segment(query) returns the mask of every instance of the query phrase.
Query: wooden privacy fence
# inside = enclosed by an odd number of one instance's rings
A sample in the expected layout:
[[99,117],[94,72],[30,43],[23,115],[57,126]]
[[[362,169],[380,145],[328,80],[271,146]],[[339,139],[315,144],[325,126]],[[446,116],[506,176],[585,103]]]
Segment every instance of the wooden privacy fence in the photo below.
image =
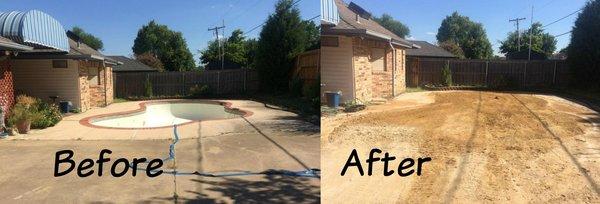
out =
[[463,85],[486,86],[493,87],[503,85],[509,81],[514,85],[520,87],[535,87],[564,86],[568,85],[569,75],[568,67],[565,61],[561,60],[528,61],[516,60],[448,60],[436,59],[408,58],[407,63],[406,78],[407,86],[415,87],[427,84],[442,84],[442,78],[441,71],[447,64],[452,72],[452,80],[454,84]]
[[299,54],[296,58],[296,64],[292,72],[292,78],[297,76],[303,81],[305,85],[310,84],[317,82],[320,72],[320,49],[316,49]]
[[248,92],[252,92],[258,90],[258,75],[255,70],[241,69],[236,70],[228,70],[193,72],[162,72],[140,73],[115,73],[113,77],[115,97],[120,98],[141,97],[145,95],[145,86],[146,80],[149,80],[152,86],[153,96],[186,96],[191,88],[196,85],[208,85],[210,92],[217,95],[238,94]]

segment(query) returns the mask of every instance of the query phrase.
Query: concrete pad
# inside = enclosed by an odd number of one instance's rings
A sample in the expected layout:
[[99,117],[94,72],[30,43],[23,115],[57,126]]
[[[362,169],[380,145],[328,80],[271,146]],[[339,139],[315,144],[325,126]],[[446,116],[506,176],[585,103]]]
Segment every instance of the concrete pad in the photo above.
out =
[[[145,157],[149,159],[167,157],[173,134],[173,128],[128,130],[90,128],[79,124],[79,120],[92,115],[103,114],[109,111],[124,111],[134,109],[139,102],[129,102],[116,104],[67,117],[55,127],[35,131],[30,134],[0,141],[0,203],[73,203],[92,202],[147,203],[199,202],[216,203],[246,202],[253,203],[272,202],[289,203],[320,202],[320,178],[295,177],[276,175],[252,175],[216,178],[193,175],[181,175],[175,176],[166,173],[154,178],[147,177],[144,171],[138,171],[136,177],[132,177],[130,173],[120,178],[109,177],[110,165],[118,158],[126,158],[131,161],[134,157]],[[320,147],[318,126],[296,119],[299,117],[292,113],[265,107],[263,104],[252,101],[238,101],[232,100],[233,106],[255,112],[251,117],[226,120],[197,122],[179,127],[178,132],[181,139],[177,144],[175,160],[166,162],[162,169],[166,171],[218,173],[236,171],[262,172],[272,170],[302,171],[308,168],[320,168]],[[53,177],[55,152],[68,149],[75,151],[74,160],[79,162],[85,158],[96,160],[101,149],[112,149],[111,160],[103,169],[103,176],[98,178],[97,174],[80,179],[74,172],[62,177]]]

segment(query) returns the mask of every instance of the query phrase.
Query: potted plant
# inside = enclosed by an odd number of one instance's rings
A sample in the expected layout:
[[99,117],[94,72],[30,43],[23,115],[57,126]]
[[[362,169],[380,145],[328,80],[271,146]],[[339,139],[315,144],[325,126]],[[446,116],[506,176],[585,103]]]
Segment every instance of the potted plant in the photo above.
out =
[[11,113],[9,119],[9,123],[15,126],[20,134],[27,134],[30,130],[32,122],[40,118],[41,114],[37,110],[35,106],[35,99],[28,96],[22,95],[17,97],[17,102],[13,108],[12,107]]

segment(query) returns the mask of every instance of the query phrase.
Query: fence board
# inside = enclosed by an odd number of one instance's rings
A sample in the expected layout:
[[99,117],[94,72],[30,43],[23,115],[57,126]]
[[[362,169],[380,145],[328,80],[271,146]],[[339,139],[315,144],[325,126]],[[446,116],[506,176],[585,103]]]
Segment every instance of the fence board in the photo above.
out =
[[569,79],[569,70],[565,61],[555,60],[533,61],[511,60],[454,60],[415,58],[407,58],[407,65],[408,67],[406,75],[407,86],[414,87],[426,84],[441,84],[442,80],[441,71],[444,66],[448,65],[452,72],[453,83],[459,85],[496,86],[509,83],[519,87],[537,87],[560,86],[566,86]]
[[154,96],[163,96],[168,97],[183,96],[187,95],[190,89],[196,85],[208,85],[210,92],[218,95],[239,94],[246,92],[252,92],[258,90],[258,76],[255,70],[240,69],[238,70],[226,70],[195,72],[164,72],[142,73],[114,73],[114,92],[116,97],[120,98],[141,97],[145,95],[145,84],[146,80],[150,80]]

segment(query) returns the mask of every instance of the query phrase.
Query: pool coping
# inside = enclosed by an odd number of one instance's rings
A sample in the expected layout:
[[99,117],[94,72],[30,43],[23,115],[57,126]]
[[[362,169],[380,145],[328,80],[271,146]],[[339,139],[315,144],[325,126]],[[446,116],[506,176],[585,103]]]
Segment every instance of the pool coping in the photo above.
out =
[[[102,118],[114,116],[141,113],[145,111],[148,105],[163,104],[177,103],[192,102],[199,102],[224,106],[227,111],[234,111],[239,112],[242,114],[233,113],[242,117],[248,117],[253,115],[253,112],[236,108],[232,108],[232,103],[230,102],[215,100],[191,99],[173,99],[171,100],[149,101],[142,102],[138,104],[139,108],[134,110],[129,111],[125,111],[103,114],[86,117],[80,120],[79,119],[79,123],[84,126],[92,128],[104,129],[123,130],[138,130],[161,129],[172,128],[172,125],[166,126],[154,127],[134,128],[112,127],[108,127],[95,125],[91,124],[91,120]],[[218,119],[194,120],[176,125],[178,126],[182,126],[204,121],[209,121],[228,120],[233,118],[222,118]]]

